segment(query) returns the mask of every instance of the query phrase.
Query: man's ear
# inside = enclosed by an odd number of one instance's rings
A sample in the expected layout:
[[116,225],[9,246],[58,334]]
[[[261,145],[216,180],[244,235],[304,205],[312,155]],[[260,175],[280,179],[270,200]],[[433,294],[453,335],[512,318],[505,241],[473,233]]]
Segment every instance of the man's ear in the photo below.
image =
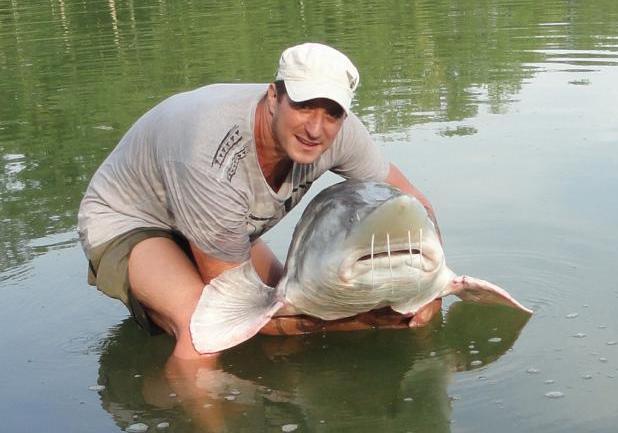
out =
[[270,83],[267,90],[266,101],[269,112],[272,116],[274,114],[276,106],[278,102],[277,97],[277,92],[276,87],[274,83]]

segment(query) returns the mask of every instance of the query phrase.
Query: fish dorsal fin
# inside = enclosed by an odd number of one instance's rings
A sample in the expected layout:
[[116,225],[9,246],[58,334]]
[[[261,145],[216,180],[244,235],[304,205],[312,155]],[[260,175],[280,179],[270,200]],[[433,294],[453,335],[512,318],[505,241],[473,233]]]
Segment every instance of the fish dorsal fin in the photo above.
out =
[[190,327],[192,341],[196,350],[201,353],[211,353],[218,352],[244,342],[253,336],[269,321],[272,316],[282,305],[278,290],[263,283],[255,271],[250,259],[237,267],[227,270],[212,280],[204,288],[195,310],[191,318]]
[[507,291],[496,285],[487,281],[463,275],[454,278],[447,287],[445,294],[454,294],[466,301],[489,304],[500,304],[515,308],[530,314],[533,311],[525,307],[509,294]]

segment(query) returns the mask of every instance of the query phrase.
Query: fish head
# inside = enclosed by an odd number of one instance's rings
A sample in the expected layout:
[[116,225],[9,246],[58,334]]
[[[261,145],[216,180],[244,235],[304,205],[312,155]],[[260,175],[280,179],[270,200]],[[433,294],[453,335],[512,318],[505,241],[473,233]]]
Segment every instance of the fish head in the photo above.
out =
[[426,210],[418,200],[389,185],[375,182],[347,181],[332,186],[321,192],[306,209],[296,228],[289,251],[283,281],[288,302],[298,311],[328,320],[345,317],[377,308],[408,303],[412,298],[424,302],[438,294],[452,274],[445,265],[444,253],[434,225],[429,218]]

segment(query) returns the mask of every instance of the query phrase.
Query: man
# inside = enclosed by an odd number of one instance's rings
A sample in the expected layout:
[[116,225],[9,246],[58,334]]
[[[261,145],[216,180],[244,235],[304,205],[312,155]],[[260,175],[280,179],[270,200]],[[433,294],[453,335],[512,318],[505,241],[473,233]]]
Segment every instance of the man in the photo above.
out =
[[[435,221],[434,213],[427,199],[411,185],[395,166],[385,161],[363,125],[349,110],[359,79],[358,71],[345,55],[326,45],[309,43],[291,47],[282,53],[275,82],[267,85],[245,84],[212,85],[170,97],[142,116],[130,129],[94,175],[80,207],[78,222],[81,241],[89,261],[89,281],[108,295],[122,300],[142,326],[150,330],[160,328],[177,338],[173,355],[179,358],[199,357],[192,344],[189,328],[190,319],[204,287],[210,280],[250,258],[258,274],[267,285],[275,286],[282,273],[282,266],[259,237],[296,205],[315,179],[329,169],[347,178],[385,181],[418,198]],[[389,325],[391,320],[378,313],[372,323],[369,315],[326,325],[315,321],[323,329],[357,329],[367,325]],[[284,319],[278,326],[267,325],[263,331],[269,333],[303,332],[312,319]],[[439,309],[439,303],[414,318],[421,325]]]

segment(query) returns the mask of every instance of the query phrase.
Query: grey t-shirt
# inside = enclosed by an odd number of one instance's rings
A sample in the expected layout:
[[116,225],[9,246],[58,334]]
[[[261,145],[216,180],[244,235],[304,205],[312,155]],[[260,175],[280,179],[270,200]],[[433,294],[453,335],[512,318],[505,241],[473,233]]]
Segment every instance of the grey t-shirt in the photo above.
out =
[[384,181],[388,172],[388,164],[357,117],[351,114],[346,118],[332,146],[311,164],[294,164],[279,191],[273,191],[267,183],[258,164],[253,128],[256,105],[267,89],[266,84],[216,84],[172,96],[160,103],[141,117],[129,130],[94,175],[82,201],[78,216],[78,227],[81,241],[87,256],[91,249],[121,234],[140,227],[154,227],[179,231],[206,253],[225,261],[240,262],[248,259],[251,242],[269,229],[297,204],[313,182],[328,169],[348,178]]

